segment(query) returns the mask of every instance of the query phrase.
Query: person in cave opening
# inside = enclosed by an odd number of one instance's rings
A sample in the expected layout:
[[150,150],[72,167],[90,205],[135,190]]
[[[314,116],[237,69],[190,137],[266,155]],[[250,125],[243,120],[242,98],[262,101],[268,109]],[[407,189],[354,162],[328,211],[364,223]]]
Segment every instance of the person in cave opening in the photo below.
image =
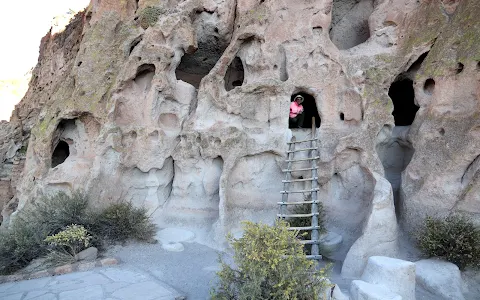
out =
[[300,95],[297,95],[291,103],[290,107],[289,120],[289,128],[303,128],[304,116],[305,118],[304,109],[302,105],[304,101],[304,97]]

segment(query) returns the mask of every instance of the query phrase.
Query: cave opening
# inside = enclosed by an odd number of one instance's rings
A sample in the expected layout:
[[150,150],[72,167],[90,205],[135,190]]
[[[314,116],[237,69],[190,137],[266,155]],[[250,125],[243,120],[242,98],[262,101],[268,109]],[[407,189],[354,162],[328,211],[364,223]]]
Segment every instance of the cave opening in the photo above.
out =
[[242,86],[244,81],[244,71],[243,64],[240,58],[239,57],[235,57],[235,58],[227,69],[224,80],[225,82],[225,87],[226,91],[229,91],[235,88],[235,87]]
[[180,63],[175,72],[177,80],[181,80],[192,85],[197,89],[199,88],[201,80],[206,76],[215,65],[220,58],[223,51],[219,52],[211,48],[216,46],[208,45],[203,43],[199,43],[199,47],[195,53],[191,54],[185,53],[182,58]]
[[394,109],[392,113],[394,117],[395,122],[395,126],[408,126],[412,124],[415,118],[417,112],[419,108],[415,103],[415,95],[413,85],[413,81],[408,78],[403,78],[399,76],[396,81],[391,84],[388,94],[392,100],[394,105]]
[[217,27],[219,22],[217,14],[204,11],[196,14],[193,21],[193,25],[196,29],[196,33],[198,48],[194,51],[187,51],[182,57],[180,63],[175,70],[176,78],[192,85],[197,89],[199,88],[201,80],[209,73],[223,54],[229,43],[221,30]]
[[54,150],[52,155],[51,164],[52,168],[54,168],[59,165],[63,163],[69,157],[70,153],[69,145],[66,141],[60,140],[56,146]]
[[146,91],[150,90],[154,76],[155,76],[155,69],[156,71],[155,65],[151,64],[143,64],[137,68],[136,76],[134,80],[134,81],[142,90]]
[[320,115],[319,115],[316,103],[314,96],[304,92],[300,92],[298,93],[294,93],[291,97],[291,102],[293,102],[298,95],[302,96],[304,100],[302,104],[303,108],[302,119],[303,117],[303,122],[300,127],[298,123],[289,118],[289,129],[296,128],[305,128],[312,129],[312,118],[315,117],[315,124],[316,128],[319,128],[321,123]]
[[192,16],[192,21],[197,39],[198,48],[193,51],[186,51],[175,71],[177,80],[181,80],[192,85],[197,89],[200,87],[200,83],[205,76],[211,71],[222,55],[230,42],[229,38],[226,36],[223,28],[219,27],[220,21],[218,14],[205,11],[201,11]]
[[358,0],[354,1],[350,0],[334,0],[332,10],[332,19],[330,32],[330,37],[333,43],[340,49],[348,49],[356,46],[366,41],[370,38],[370,32],[368,20],[374,9],[374,0]]

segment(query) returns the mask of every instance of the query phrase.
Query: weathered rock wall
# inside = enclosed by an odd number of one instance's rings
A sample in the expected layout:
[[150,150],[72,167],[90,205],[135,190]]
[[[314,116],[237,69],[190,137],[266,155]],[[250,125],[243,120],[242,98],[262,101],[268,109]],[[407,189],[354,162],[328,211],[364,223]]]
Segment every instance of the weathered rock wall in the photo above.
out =
[[[18,132],[15,142],[29,140],[24,171],[15,193],[20,209],[40,195],[58,190],[86,189],[97,207],[120,199],[146,206],[159,225],[178,224],[201,229],[219,243],[227,231],[238,232],[241,220],[273,222],[282,184],[286,145],[291,136],[306,137],[309,129],[288,129],[288,110],[292,94],[304,93],[313,97],[321,120],[318,131],[320,160],[319,171],[320,196],[327,211],[328,229],[343,235],[344,243],[336,258],[349,261],[374,255],[394,255],[396,248],[397,216],[411,229],[427,214],[467,213],[479,221],[479,97],[480,55],[478,41],[480,5],[475,2],[394,0],[360,1],[353,6],[344,1],[320,0],[315,1],[257,0],[93,1],[85,13],[79,15],[65,32],[44,38],[41,55],[28,93],[16,110],[10,124],[2,123],[1,128],[22,124],[23,132],[8,129],[0,154],[5,155],[11,132]],[[389,86],[402,80],[411,86],[412,96],[397,96]],[[372,247],[372,231],[384,237],[379,247]],[[404,128],[401,135],[391,133],[396,123]],[[393,193],[382,177],[385,173],[394,186]],[[307,178],[309,174],[298,172],[294,176]],[[354,272],[358,274],[363,264],[359,263]],[[406,125],[398,120],[414,120]],[[348,251],[355,242],[354,253]],[[418,112],[411,110],[417,104]]]

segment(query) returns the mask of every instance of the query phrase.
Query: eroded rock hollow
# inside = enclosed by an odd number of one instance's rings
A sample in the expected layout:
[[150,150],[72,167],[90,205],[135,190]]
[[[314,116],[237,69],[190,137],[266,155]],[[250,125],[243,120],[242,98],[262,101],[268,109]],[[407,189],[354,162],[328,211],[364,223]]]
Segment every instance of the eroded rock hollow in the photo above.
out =
[[[306,106],[308,116],[314,116],[319,140],[319,196],[326,209],[328,229],[343,236],[342,248],[334,256],[344,261],[345,275],[357,276],[371,255],[396,255],[399,226],[408,232],[413,231],[426,214],[445,215],[460,213],[470,216],[480,223],[480,48],[478,44],[480,28],[480,2],[473,0],[458,1],[374,0],[349,1],[335,0],[296,1],[276,0],[179,0],[101,1],[93,0],[85,12],[78,14],[64,32],[46,35],[41,42],[39,62],[34,71],[28,92],[8,122],[0,123],[0,202],[4,226],[22,209],[41,195],[61,190],[87,190],[96,207],[120,200],[147,207],[156,223],[162,226],[174,224],[203,230],[206,242],[221,245],[227,232],[238,233],[242,219],[273,223],[278,209],[288,142],[292,136],[305,137],[310,133],[311,120],[302,128],[289,129],[289,108],[292,95],[303,94],[312,103]],[[308,174],[296,172],[294,178],[307,178]]]

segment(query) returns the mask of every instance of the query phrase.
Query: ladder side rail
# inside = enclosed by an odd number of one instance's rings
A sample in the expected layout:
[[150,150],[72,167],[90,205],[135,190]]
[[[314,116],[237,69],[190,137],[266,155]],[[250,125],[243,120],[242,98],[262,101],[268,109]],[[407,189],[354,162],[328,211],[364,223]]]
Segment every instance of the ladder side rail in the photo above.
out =
[[[296,144],[293,143],[289,144],[289,151],[287,157],[288,164],[287,165],[287,170],[291,170],[292,168],[292,162],[294,154],[293,150],[295,149],[295,145]],[[288,201],[288,193],[282,193],[282,203],[280,207],[280,214],[282,215],[286,215],[287,210],[286,212],[287,206],[285,203],[289,202]],[[285,175],[285,179],[283,189],[284,191],[288,191],[290,186],[291,178],[291,171],[287,171]],[[297,139],[294,137],[292,137],[291,141],[295,141]]]
[[[311,232],[311,239],[317,242],[319,241],[318,218],[319,211],[317,202],[318,198],[317,196],[318,182],[316,179],[318,176],[316,167],[317,163],[317,160],[312,160],[311,165],[312,163],[312,187],[311,185],[312,193],[312,203],[311,207],[312,219],[311,225],[314,229]],[[315,117],[312,117],[312,135],[311,148],[314,148],[311,153],[312,157],[317,157],[317,144],[315,139],[316,137],[316,128]],[[318,243],[313,243],[311,250],[311,254],[314,258],[319,256],[319,247]]]

